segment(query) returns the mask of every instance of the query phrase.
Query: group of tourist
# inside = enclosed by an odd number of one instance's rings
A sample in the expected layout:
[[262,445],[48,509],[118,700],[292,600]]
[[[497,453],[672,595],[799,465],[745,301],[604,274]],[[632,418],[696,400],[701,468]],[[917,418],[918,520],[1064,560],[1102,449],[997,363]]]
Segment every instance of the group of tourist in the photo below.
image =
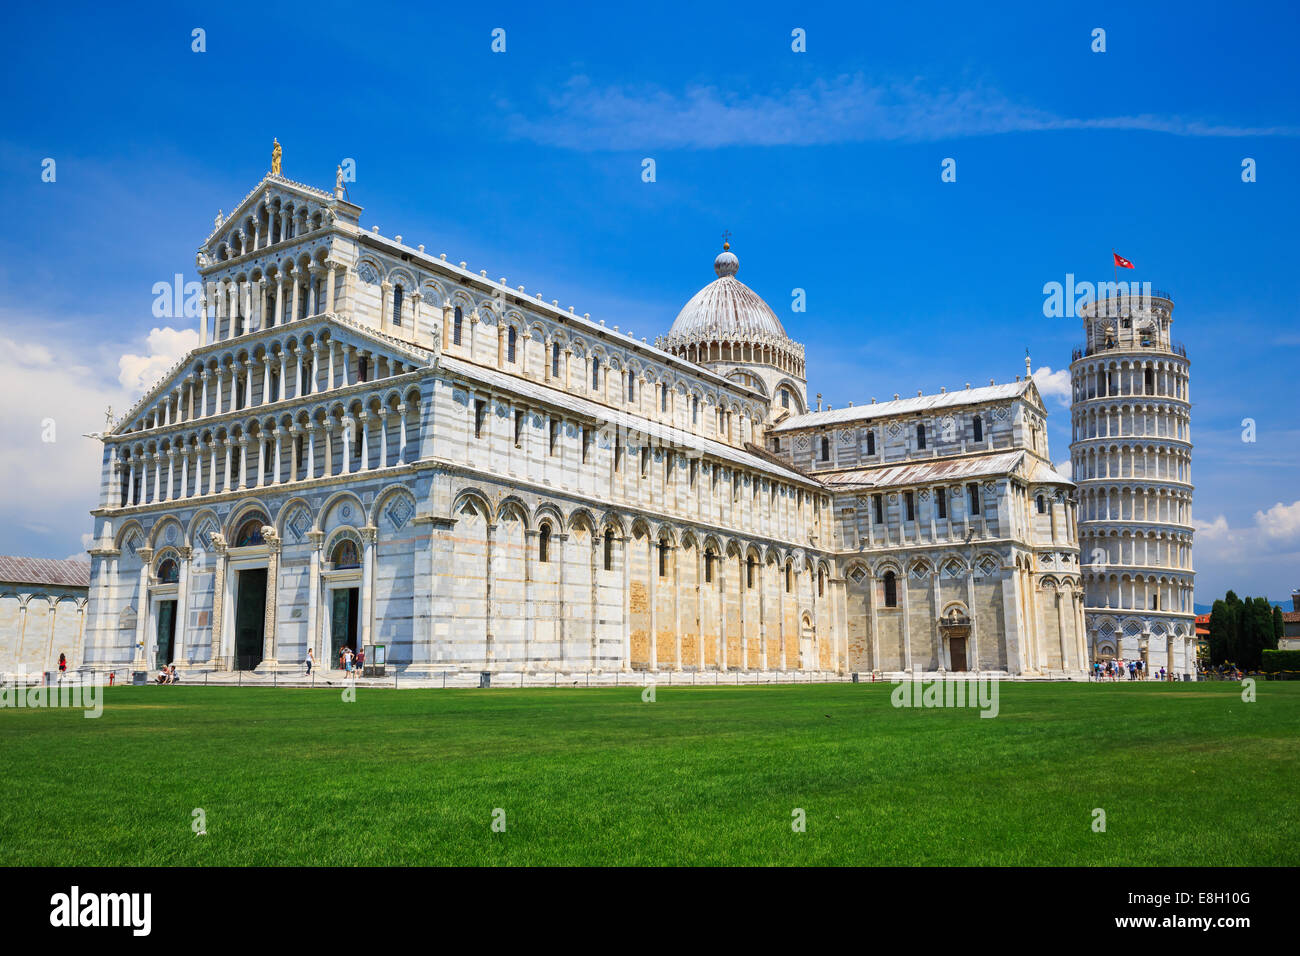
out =
[[354,652],[350,646],[344,646],[339,652],[339,666],[346,674],[355,676],[363,673],[364,659],[364,651],[360,649]]
[[1098,681],[1137,680],[1147,680],[1151,679],[1166,680],[1167,675],[1165,667],[1161,666],[1157,672],[1149,670],[1147,662],[1139,659],[1126,661],[1121,658],[1093,662],[1091,678]]
[[177,684],[179,679],[175,664],[163,665],[154,681],[159,684]]

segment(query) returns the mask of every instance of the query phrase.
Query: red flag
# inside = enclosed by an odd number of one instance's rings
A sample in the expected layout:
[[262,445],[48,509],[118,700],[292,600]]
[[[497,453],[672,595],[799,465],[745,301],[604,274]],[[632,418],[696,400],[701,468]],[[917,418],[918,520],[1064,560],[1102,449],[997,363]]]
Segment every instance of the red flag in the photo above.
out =
[[1113,252],[1114,261],[1114,265],[1120,268],[1133,269],[1135,268],[1132,262],[1116,253]]

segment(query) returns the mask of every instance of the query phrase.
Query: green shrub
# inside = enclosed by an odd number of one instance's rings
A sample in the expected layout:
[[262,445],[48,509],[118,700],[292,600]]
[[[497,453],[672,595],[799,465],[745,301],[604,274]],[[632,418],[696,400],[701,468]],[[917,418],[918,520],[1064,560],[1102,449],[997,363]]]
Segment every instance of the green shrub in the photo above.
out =
[[1273,673],[1284,671],[1300,671],[1300,650],[1279,650],[1265,649],[1262,653],[1262,671]]

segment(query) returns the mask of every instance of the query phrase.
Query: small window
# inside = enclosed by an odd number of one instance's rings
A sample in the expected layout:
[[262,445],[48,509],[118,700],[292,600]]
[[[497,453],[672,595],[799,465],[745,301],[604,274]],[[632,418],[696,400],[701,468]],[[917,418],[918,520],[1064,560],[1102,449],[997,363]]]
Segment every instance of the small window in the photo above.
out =
[[636,395],[636,380],[634,372],[629,371],[627,383],[627,399],[628,403],[634,403]]
[[981,514],[981,507],[979,485],[975,481],[967,484],[970,513],[976,515]]
[[402,326],[403,290],[401,285],[395,285],[393,292],[393,325],[398,326]]
[[661,539],[658,544],[658,576],[662,578],[667,576],[668,556],[668,547],[667,542]]
[[1040,493],[1036,498],[1037,513],[1041,514],[1045,513],[1046,509],[1044,496]]
[[884,522],[883,503],[883,494],[874,494],[872,498],[874,513],[874,520],[876,524],[881,524]]
[[704,570],[706,583],[712,583],[713,579],[713,575],[714,561],[716,556],[712,551],[704,553],[705,563]]
[[604,571],[613,571],[613,551],[614,539],[612,530],[607,529],[604,536]]
[[1145,392],[1149,395],[1154,394],[1154,374],[1152,369],[1148,368],[1144,370],[1144,376]]
[[486,415],[486,402],[482,400],[475,400],[475,438],[482,438]]
[[906,491],[904,495],[906,510],[906,517],[909,522],[915,520],[915,499],[914,492],[910,491]]
[[661,411],[665,413],[668,409],[669,390],[667,385],[663,385],[661,388]]
[[817,588],[819,597],[824,596],[824,592],[825,574],[824,570],[819,570],[817,578]]
[[556,454],[561,422],[553,418],[549,424],[549,454],[553,456]]
[[368,381],[369,362],[367,357],[361,355],[358,359],[358,383],[364,383]]
[[331,555],[331,562],[335,570],[346,569],[354,569],[360,567],[360,557],[356,543],[350,539],[343,539],[336,544]]
[[516,362],[517,338],[517,331],[514,327],[510,327],[507,336],[507,349],[506,362],[513,364]]
[[560,347],[559,343],[552,343],[551,366],[551,374],[553,378],[558,378],[560,371]]
[[874,431],[870,430],[867,433],[867,455],[872,456],[876,455],[876,444]]
[[160,563],[157,570],[157,579],[159,583],[177,583],[179,575],[179,569],[176,561],[168,557]]
[[[264,544],[262,527],[268,523],[261,516],[244,521],[235,535],[234,547],[246,547]],[[238,461],[238,455],[235,460]],[[232,484],[234,480],[232,476]]]
[[699,409],[699,396],[693,396],[692,401],[692,424],[698,425]]
[[551,529],[550,524],[543,524],[539,532],[538,551],[538,559],[540,563],[549,563],[550,551]]
[[974,442],[983,442],[983,427],[982,418],[980,415],[976,414],[973,419],[973,424]]
[[884,606],[891,608],[897,607],[897,580],[894,572],[891,570],[885,572],[884,579]]
[[594,356],[592,359],[592,390],[598,390],[600,383],[600,367],[599,362]]
[[785,589],[786,593],[790,593],[792,590],[792,565],[788,564],[785,567]]
[[918,450],[924,450],[926,447],[926,431],[924,423],[919,423],[916,428],[916,437]]
[[755,586],[755,559],[751,556],[747,559],[746,574],[746,587],[752,590]]
[[830,447],[829,438],[824,435],[821,439],[821,443],[820,448],[822,461],[830,461]]
[[780,441],[778,437],[773,437],[771,440],[772,446],[771,450],[774,452],[779,453],[780,449]]
[[938,518],[943,519],[947,519],[947,496],[945,488],[940,487],[935,490],[935,494],[937,513]]
[[456,345],[462,345],[462,339],[463,310],[461,306],[456,306],[454,312],[452,335],[452,343]]
[[521,410],[516,410],[514,424],[514,443],[517,448],[521,446],[526,419],[526,412]]

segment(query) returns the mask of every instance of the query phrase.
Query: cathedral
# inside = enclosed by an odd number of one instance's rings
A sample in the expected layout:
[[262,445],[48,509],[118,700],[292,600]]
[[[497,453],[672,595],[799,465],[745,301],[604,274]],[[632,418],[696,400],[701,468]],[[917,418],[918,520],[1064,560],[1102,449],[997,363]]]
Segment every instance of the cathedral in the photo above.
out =
[[738,279],[740,260],[725,245],[706,284],[653,344],[498,278],[365,227],[341,180],[328,192],[283,177],[277,155],[271,170],[203,240],[195,263],[204,293],[200,343],[102,435],[103,457],[91,555],[85,665],[192,671],[301,671],[309,653],[321,667],[336,667],[343,647],[381,647],[389,667],[416,676],[452,672],[787,671],[896,676],[972,672],[1018,677],[1083,677],[1089,661],[1074,485],[1050,464],[1044,402],[1031,378],[832,408],[809,403],[804,351],[761,297]]

